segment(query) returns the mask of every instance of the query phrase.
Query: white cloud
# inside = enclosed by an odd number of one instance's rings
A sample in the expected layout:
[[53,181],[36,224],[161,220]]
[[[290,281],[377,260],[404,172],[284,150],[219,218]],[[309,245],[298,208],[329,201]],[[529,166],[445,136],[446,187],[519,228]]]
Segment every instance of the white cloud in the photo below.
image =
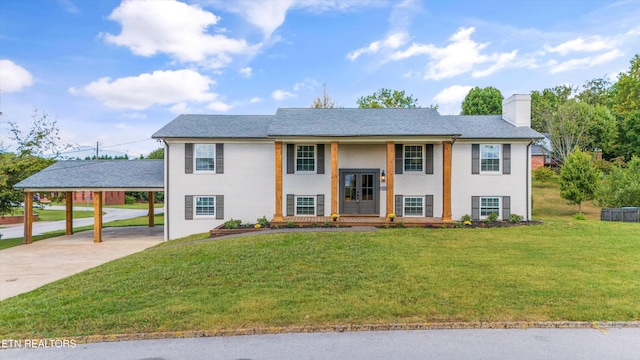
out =
[[571,52],[595,52],[613,48],[616,42],[611,39],[603,38],[599,36],[594,36],[587,40],[581,37],[562,43],[554,47],[547,45],[544,47],[546,51],[563,55],[565,55]]
[[293,87],[294,91],[298,92],[299,91],[303,89],[314,90],[319,84],[315,79],[307,78],[306,78],[302,81],[294,84]]
[[347,58],[353,61],[359,57],[365,54],[374,54],[386,50],[393,50],[398,48],[405,44],[408,40],[408,34],[404,32],[399,32],[388,35],[384,40],[375,41],[371,43],[366,47],[360,48],[352,51],[347,54]]
[[239,72],[243,77],[247,78],[251,78],[252,76],[252,68],[250,67],[240,68]]
[[577,59],[572,59],[565,61],[559,62],[555,60],[552,60],[548,63],[551,67],[550,73],[556,73],[573,70],[585,68],[609,62],[623,55],[621,51],[615,49],[608,52],[595,56],[591,56],[583,58]]
[[[152,73],[146,73],[136,76],[121,78],[113,80],[106,77],[92,82],[83,88],[83,92],[100,100],[108,107],[141,110],[154,105],[165,105],[169,104],[194,102],[198,103],[213,102],[217,101],[218,95],[209,91],[209,87],[215,84],[215,81],[192,70],[185,69],[174,71],[156,71]],[[78,90],[70,87],[69,92],[73,94],[79,94]]]
[[193,112],[189,106],[186,102],[181,102],[176,104],[169,108],[170,111],[175,114],[184,114],[191,113]]
[[72,14],[78,14],[80,11],[78,7],[70,0],[58,0],[58,3],[62,6],[64,10]]
[[109,19],[119,22],[123,28],[119,35],[102,34],[105,42],[128,47],[134,54],[144,56],[152,56],[159,52],[168,54],[182,62],[195,62],[211,68],[220,68],[229,64],[232,60],[231,55],[244,54],[254,54],[261,45],[250,46],[244,39],[232,39],[220,34],[211,35],[206,32],[207,27],[217,24],[220,18],[210,12],[203,10],[197,5],[188,5],[174,0],[156,1],[124,1],[109,15]]
[[272,94],[272,98],[279,101],[284,100],[290,98],[296,97],[297,95],[293,93],[283,90],[274,90]]
[[461,103],[472,88],[472,86],[453,85],[444,89],[437,94],[433,99],[434,102],[438,104],[448,104]]
[[263,101],[263,99],[259,97],[254,97],[249,100],[250,103],[259,103]]
[[5,59],[0,59],[0,91],[6,93],[17,92],[33,84],[33,77],[29,71],[9,60]]
[[[419,55],[426,55],[432,60],[427,63],[427,70],[424,77],[427,81],[428,79],[439,80],[454,77],[463,73],[472,72],[472,76],[476,77],[487,76],[506,66],[514,66],[513,60],[516,58],[517,50],[506,53],[500,53],[484,54],[483,52],[491,43],[478,43],[471,39],[471,35],[475,30],[474,26],[466,28],[461,28],[454,34],[449,39],[451,43],[445,47],[438,47],[432,44],[420,44],[414,43],[408,49],[394,53],[391,57],[391,60],[400,60]],[[490,63],[489,67],[483,70],[477,70],[477,66]]]
[[134,112],[132,113],[122,115],[127,118],[134,119],[146,119],[147,117],[147,115],[143,113]]
[[225,102],[219,101],[215,101],[210,103],[206,106],[209,109],[220,112],[226,112],[232,108],[232,105],[224,103]]

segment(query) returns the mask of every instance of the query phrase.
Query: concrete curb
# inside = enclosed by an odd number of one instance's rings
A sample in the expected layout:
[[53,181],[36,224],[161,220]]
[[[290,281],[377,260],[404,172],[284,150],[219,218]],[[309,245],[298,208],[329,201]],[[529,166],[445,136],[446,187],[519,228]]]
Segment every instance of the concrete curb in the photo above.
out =
[[616,328],[640,328],[640,322],[609,322],[538,321],[534,322],[469,322],[435,323],[385,324],[357,324],[290,326],[286,327],[261,327],[229,329],[182,331],[123,334],[96,335],[72,337],[68,340],[74,340],[78,344],[89,343],[146,340],[208,337],[279,334],[304,333],[348,332],[369,331],[451,330],[470,329],[530,329],[534,328],[545,329],[593,329],[605,332],[609,329]]

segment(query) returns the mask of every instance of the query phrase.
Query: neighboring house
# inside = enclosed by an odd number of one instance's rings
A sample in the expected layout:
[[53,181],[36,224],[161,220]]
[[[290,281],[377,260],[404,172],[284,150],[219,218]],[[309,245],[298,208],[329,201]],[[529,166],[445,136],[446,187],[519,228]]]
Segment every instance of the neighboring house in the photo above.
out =
[[530,128],[530,95],[515,95],[503,101],[503,116],[475,116],[441,115],[431,108],[397,109],[336,109],[280,108],[274,116],[214,115],[181,115],[152,135],[165,142],[165,238],[172,239],[207,231],[231,218],[253,223],[262,216],[277,222],[320,216],[340,215],[385,217],[392,212],[405,219],[422,218],[436,222],[450,222],[470,213],[473,219],[482,219],[493,212],[506,219],[512,213],[531,219],[531,144],[543,136]]
[[547,150],[543,145],[537,145],[533,144],[531,148],[531,169],[534,170],[540,167],[547,166],[551,166],[552,162],[549,150]]
[[[125,204],[125,193],[122,191],[103,191],[102,193],[104,205],[121,205]],[[88,190],[83,191],[75,191],[73,194],[73,203],[89,203],[93,202],[93,192]]]

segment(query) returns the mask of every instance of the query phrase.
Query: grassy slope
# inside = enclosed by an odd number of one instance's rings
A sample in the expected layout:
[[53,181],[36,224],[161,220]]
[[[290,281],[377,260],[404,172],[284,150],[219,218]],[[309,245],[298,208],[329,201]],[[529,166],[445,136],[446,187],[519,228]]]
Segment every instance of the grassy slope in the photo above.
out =
[[[371,233],[313,233],[259,236],[176,246],[162,246],[115,261],[2,302],[0,322],[0,338],[57,337],[74,335],[328,323],[381,323],[437,321],[640,320],[640,234],[637,224],[607,223],[573,220],[574,207],[552,198],[549,207],[541,199],[558,190],[551,186],[535,189],[538,216],[546,221],[541,226],[485,229],[392,229]],[[557,220],[546,220],[553,211]]]

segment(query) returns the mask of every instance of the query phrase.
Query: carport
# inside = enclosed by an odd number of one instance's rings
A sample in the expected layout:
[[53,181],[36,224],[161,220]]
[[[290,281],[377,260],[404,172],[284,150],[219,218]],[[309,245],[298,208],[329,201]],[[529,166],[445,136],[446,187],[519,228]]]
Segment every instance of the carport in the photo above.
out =
[[[73,235],[73,191],[90,191],[94,193],[93,199],[94,211],[94,243],[102,243],[102,227],[103,191],[118,191],[149,192],[149,199],[154,199],[156,191],[164,191],[164,160],[78,160],[76,161],[60,161],[52,165],[15,185],[15,188],[20,189],[24,192],[24,244],[32,244],[33,217],[32,219],[34,194],[41,192],[64,192],[66,209],[66,235]],[[148,227],[154,227],[154,202],[149,200],[148,213]]]

